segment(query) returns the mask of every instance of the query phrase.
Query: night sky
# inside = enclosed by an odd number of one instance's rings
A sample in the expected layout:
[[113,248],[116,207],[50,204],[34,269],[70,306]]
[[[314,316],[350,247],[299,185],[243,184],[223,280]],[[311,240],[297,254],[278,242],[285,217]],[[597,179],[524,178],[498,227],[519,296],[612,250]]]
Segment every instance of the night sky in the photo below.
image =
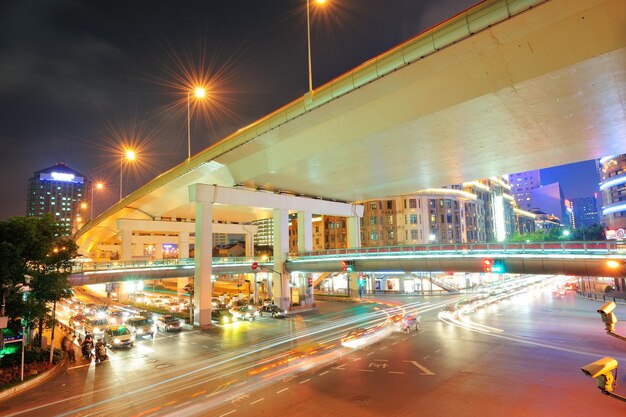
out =
[[[306,0],[247,0],[161,1],[157,0],[93,1],[5,1],[0,1],[0,127],[2,195],[0,218],[25,214],[27,181],[35,171],[63,162],[92,179],[105,181],[107,190],[95,196],[96,213],[117,202],[122,143],[138,148],[138,161],[125,172],[124,195],[187,158],[186,95],[193,82],[209,83],[209,100],[192,108],[192,154],[302,95],[308,90],[306,43]],[[329,0],[323,9],[312,5],[313,86],[320,85],[384,51],[478,2],[474,0]],[[548,171],[542,177],[579,178],[574,184],[562,184],[567,198],[591,196],[597,187],[597,174],[586,165],[562,174]]]

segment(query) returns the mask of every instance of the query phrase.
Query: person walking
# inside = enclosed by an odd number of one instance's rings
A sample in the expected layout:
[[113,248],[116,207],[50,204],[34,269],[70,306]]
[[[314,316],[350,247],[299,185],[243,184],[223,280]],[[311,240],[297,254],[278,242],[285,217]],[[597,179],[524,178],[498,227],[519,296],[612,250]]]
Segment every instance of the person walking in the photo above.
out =
[[76,336],[72,336],[72,338],[69,342],[67,346],[67,350],[69,362],[71,363],[75,363],[76,359],[75,358],[75,342]]

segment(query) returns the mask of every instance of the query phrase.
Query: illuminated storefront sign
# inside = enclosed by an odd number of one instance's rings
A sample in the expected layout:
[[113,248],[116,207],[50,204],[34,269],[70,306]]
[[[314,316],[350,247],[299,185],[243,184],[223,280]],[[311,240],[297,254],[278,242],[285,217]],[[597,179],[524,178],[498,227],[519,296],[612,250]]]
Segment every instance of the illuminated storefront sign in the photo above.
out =
[[606,230],[605,233],[606,239],[613,240],[624,240],[626,237],[626,231],[623,230],[625,229],[619,229],[615,230]]

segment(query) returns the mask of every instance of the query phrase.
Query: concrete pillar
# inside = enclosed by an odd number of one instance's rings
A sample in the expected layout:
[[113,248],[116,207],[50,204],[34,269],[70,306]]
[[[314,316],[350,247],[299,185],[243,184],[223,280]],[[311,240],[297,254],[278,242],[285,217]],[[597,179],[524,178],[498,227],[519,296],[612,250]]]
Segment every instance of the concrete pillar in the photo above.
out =
[[136,242],[135,244],[132,244],[132,253],[133,257],[142,257],[144,254],[143,247],[143,243]]
[[120,261],[130,261],[132,258],[132,229],[121,229],[121,248]]
[[289,250],[289,227],[288,210],[284,209],[273,209],[273,234],[274,238],[273,253],[273,269],[282,274],[282,279],[280,274],[274,274],[272,287],[275,304],[286,311],[290,306],[290,299],[289,276],[288,272],[284,268],[284,263],[288,256]]
[[180,259],[184,259],[189,258],[189,232],[179,232],[178,250],[179,256]]
[[255,256],[254,255],[254,234],[250,232],[246,232],[245,235],[245,256],[250,258]]
[[155,252],[155,259],[159,260],[162,259],[163,259],[163,244],[159,242],[154,244]]
[[212,265],[212,221],[213,223],[212,203],[201,201],[196,201],[195,204],[195,252],[194,299],[194,325],[202,327],[209,327],[211,324],[211,305],[212,289],[211,285]]
[[299,252],[308,251],[312,250],[312,212],[298,212],[298,219],[297,223],[298,231],[298,245],[297,247]]
[[347,239],[348,237],[347,247],[352,248],[361,247],[360,219],[361,218],[356,215],[347,218]]

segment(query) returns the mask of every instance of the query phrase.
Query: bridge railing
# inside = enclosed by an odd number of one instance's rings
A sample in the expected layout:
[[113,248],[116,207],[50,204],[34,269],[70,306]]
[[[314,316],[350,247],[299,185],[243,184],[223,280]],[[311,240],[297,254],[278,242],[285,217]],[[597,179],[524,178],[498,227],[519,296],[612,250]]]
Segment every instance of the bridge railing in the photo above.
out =
[[538,254],[552,253],[565,254],[596,254],[601,255],[622,254],[626,253],[626,244],[609,241],[563,241],[561,242],[500,243],[449,244],[424,244],[393,246],[350,248],[344,248],[290,253],[290,259],[310,259],[330,257],[357,257],[365,255],[371,256],[408,255],[420,254],[424,255],[455,254]]
[[[164,268],[173,267],[177,268],[184,267],[195,267],[195,258],[174,258],[172,259],[142,260],[95,262],[78,262],[73,265],[72,272],[76,273],[87,272],[117,270],[141,269],[148,268]],[[255,261],[261,263],[273,263],[271,258],[259,259],[252,257],[212,257],[212,264],[215,266],[224,265],[251,264]]]

